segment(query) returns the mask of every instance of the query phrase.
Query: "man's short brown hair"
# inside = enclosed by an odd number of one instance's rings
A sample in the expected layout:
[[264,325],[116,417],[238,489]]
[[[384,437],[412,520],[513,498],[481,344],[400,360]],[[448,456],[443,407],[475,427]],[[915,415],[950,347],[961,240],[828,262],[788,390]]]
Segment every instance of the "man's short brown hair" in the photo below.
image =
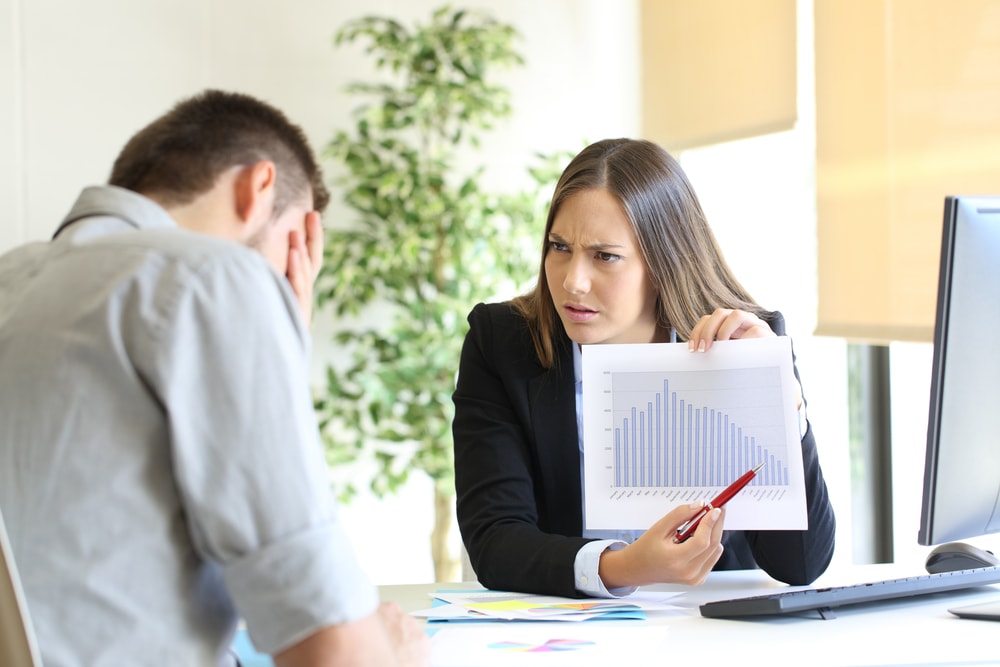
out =
[[178,103],[168,112],[141,130],[130,139],[115,161],[109,181],[113,185],[154,197],[168,205],[183,205],[211,189],[219,176],[232,166],[251,165],[264,159],[275,163],[277,174],[275,212],[280,213],[291,203],[311,194],[314,210],[323,211],[329,201],[329,194],[323,182],[322,174],[303,131],[289,121],[281,111],[249,95],[213,90],[208,90]]

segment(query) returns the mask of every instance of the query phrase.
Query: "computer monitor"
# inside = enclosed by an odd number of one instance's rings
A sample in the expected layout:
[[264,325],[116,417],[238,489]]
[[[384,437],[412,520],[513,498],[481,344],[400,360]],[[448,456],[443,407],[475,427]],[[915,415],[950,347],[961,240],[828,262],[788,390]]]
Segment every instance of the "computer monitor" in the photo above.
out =
[[1000,532],[1000,345],[996,342],[1000,331],[1000,196],[952,196],[945,199],[943,230],[941,248],[922,505],[918,542],[922,545],[933,545]]

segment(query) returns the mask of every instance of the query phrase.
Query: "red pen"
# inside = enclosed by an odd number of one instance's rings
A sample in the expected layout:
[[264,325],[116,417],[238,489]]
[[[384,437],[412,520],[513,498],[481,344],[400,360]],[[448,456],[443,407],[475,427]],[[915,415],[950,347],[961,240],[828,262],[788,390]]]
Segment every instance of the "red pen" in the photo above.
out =
[[688,539],[695,531],[702,518],[716,507],[721,507],[730,500],[752,480],[765,463],[762,462],[744,474],[721,492],[717,497],[707,504],[693,517],[677,528],[673,539],[675,543],[681,543]]

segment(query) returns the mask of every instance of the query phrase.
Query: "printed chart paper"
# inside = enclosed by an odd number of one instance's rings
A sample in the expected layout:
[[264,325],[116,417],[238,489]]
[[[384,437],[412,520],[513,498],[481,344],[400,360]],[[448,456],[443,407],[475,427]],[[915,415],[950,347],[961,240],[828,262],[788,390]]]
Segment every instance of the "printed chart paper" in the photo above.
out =
[[801,530],[807,527],[803,468],[790,338],[777,337],[715,342],[708,352],[689,352],[685,343],[594,345],[582,347],[585,527],[589,529],[644,530],[677,505],[702,500],[709,502],[724,488],[761,461],[766,464],[753,481],[726,505],[726,529],[777,530]]

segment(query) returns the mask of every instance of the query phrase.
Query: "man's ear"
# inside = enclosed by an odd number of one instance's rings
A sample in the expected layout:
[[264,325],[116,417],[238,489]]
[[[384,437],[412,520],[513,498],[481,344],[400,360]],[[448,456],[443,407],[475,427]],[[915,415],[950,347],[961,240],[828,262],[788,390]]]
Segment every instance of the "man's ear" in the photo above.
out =
[[236,213],[242,222],[249,223],[262,216],[265,220],[270,218],[273,206],[276,181],[276,169],[274,163],[264,159],[241,169],[234,182],[234,192]]

